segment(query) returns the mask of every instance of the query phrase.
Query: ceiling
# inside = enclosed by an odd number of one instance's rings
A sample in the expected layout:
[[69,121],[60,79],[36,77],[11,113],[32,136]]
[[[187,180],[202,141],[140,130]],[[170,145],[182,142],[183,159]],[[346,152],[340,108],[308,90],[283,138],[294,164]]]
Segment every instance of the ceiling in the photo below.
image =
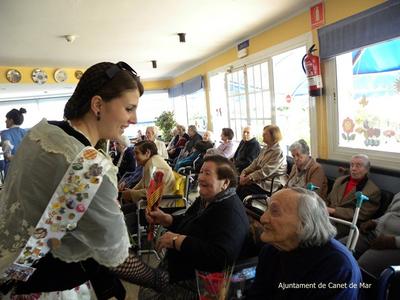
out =
[[[305,10],[316,1],[306,0],[130,0],[38,0],[34,1],[12,0],[0,0],[0,65],[7,66],[56,67],[79,67],[84,68],[101,61],[125,61],[131,65],[144,80],[159,80],[173,78],[206,60],[217,53],[229,48],[272,25]],[[73,34],[78,36],[73,43],[68,43],[63,35]],[[186,43],[180,43],[177,33],[186,32]],[[158,69],[152,69],[151,60],[157,60]]]

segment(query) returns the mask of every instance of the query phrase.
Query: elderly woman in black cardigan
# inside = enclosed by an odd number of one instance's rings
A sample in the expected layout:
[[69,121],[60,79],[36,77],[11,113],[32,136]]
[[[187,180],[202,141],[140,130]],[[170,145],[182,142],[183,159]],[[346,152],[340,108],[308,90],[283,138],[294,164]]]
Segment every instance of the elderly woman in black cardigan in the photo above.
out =
[[200,196],[188,210],[185,215],[175,216],[164,213],[159,209],[147,213],[147,220],[151,223],[160,224],[169,230],[159,239],[157,245],[158,249],[164,248],[168,249],[166,257],[157,271],[162,272],[160,277],[165,283],[164,288],[160,291],[147,288],[142,288],[139,293],[139,299],[160,299],[157,297],[165,297],[165,299],[198,299],[195,278],[195,270],[210,272],[222,271],[235,262],[239,255],[249,230],[248,219],[243,205],[235,192],[237,177],[232,164],[229,160],[221,156],[208,156],[204,160],[199,176]]

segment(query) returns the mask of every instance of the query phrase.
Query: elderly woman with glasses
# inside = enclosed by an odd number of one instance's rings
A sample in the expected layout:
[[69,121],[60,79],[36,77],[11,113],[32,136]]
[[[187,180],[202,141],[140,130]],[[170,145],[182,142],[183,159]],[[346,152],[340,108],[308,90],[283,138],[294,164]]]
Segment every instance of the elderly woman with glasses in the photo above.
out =
[[316,193],[298,187],[281,190],[274,194],[268,202],[268,207],[260,219],[263,229],[261,240],[267,244],[261,250],[257,267],[255,281],[246,298],[247,299],[358,299],[361,280],[361,272],[351,252],[343,245],[334,238],[336,231],[334,226],[330,223],[325,203]]
[[159,276],[129,252],[130,242],[123,215],[117,202],[117,170],[108,156],[93,147],[102,139],[119,139],[129,125],[137,122],[136,112],[143,87],[135,71],[125,63],[101,62],[86,70],[64,109],[65,121],[48,121],[44,118],[28,132],[15,156],[0,197],[0,273],[8,279],[16,279],[2,286],[2,293],[12,288],[13,297],[33,293],[59,291],[70,289],[90,280],[99,299],[107,299],[113,297],[125,299],[125,291],[117,277],[127,278],[140,272],[143,286],[158,281]]

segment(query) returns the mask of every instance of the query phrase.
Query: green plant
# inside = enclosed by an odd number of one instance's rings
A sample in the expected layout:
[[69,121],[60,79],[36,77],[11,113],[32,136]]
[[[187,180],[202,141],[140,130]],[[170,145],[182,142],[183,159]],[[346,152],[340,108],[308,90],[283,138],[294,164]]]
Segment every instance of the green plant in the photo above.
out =
[[156,119],[155,123],[158,128],[162,131],[162,139],[165,141],[170,141],[172,138],[172,130],[176,125],[176,123],[174,117],[174,112],[169,111],[165,111]]

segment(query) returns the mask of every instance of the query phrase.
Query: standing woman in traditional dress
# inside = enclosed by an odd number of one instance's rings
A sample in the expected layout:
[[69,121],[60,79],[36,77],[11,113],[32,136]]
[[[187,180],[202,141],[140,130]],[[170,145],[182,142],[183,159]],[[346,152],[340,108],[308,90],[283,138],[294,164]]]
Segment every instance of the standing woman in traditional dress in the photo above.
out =
[[2,148],[4,155],[4,173],[6,176],[9,164],[16,152],[22,140],[27,133],[26,129],[20,128],[20,126],[24,121],[24,116],[22,115],[26,113],[26,108],[20,108],[19,110],[13,109],[6,114],[6,128],[8,129],[1,132],[1,140]]
[[129,125],[137,122],[136,111],[140,97],[143,93],[143,87],[135,71],[128,65],[122,62],[116,63],[103,62],[90,67],[82,76],[73,94],[66,104],[64,112],[65,121],[48,121],[44,119],[29,130],[13,160],[3,189],[0,195],[0,275],[6,274],[6,278],[19,279],[32,271],[32,267],[36,269],[27,281],[12,281],[10,285],[0,282],[0,292],[7,292],[7,287],[11,288],[14,296],[71,289],[90,280],[98,299],[107,299],[113,297],[125,299],[125,290],[117,277],[157,289],[163,282],[156,272],[139,260],[134,254],[129,252],[130,243],[123,215],[117,202],[117,170],[108,156],[92,148],[101,139],[119,139]]

